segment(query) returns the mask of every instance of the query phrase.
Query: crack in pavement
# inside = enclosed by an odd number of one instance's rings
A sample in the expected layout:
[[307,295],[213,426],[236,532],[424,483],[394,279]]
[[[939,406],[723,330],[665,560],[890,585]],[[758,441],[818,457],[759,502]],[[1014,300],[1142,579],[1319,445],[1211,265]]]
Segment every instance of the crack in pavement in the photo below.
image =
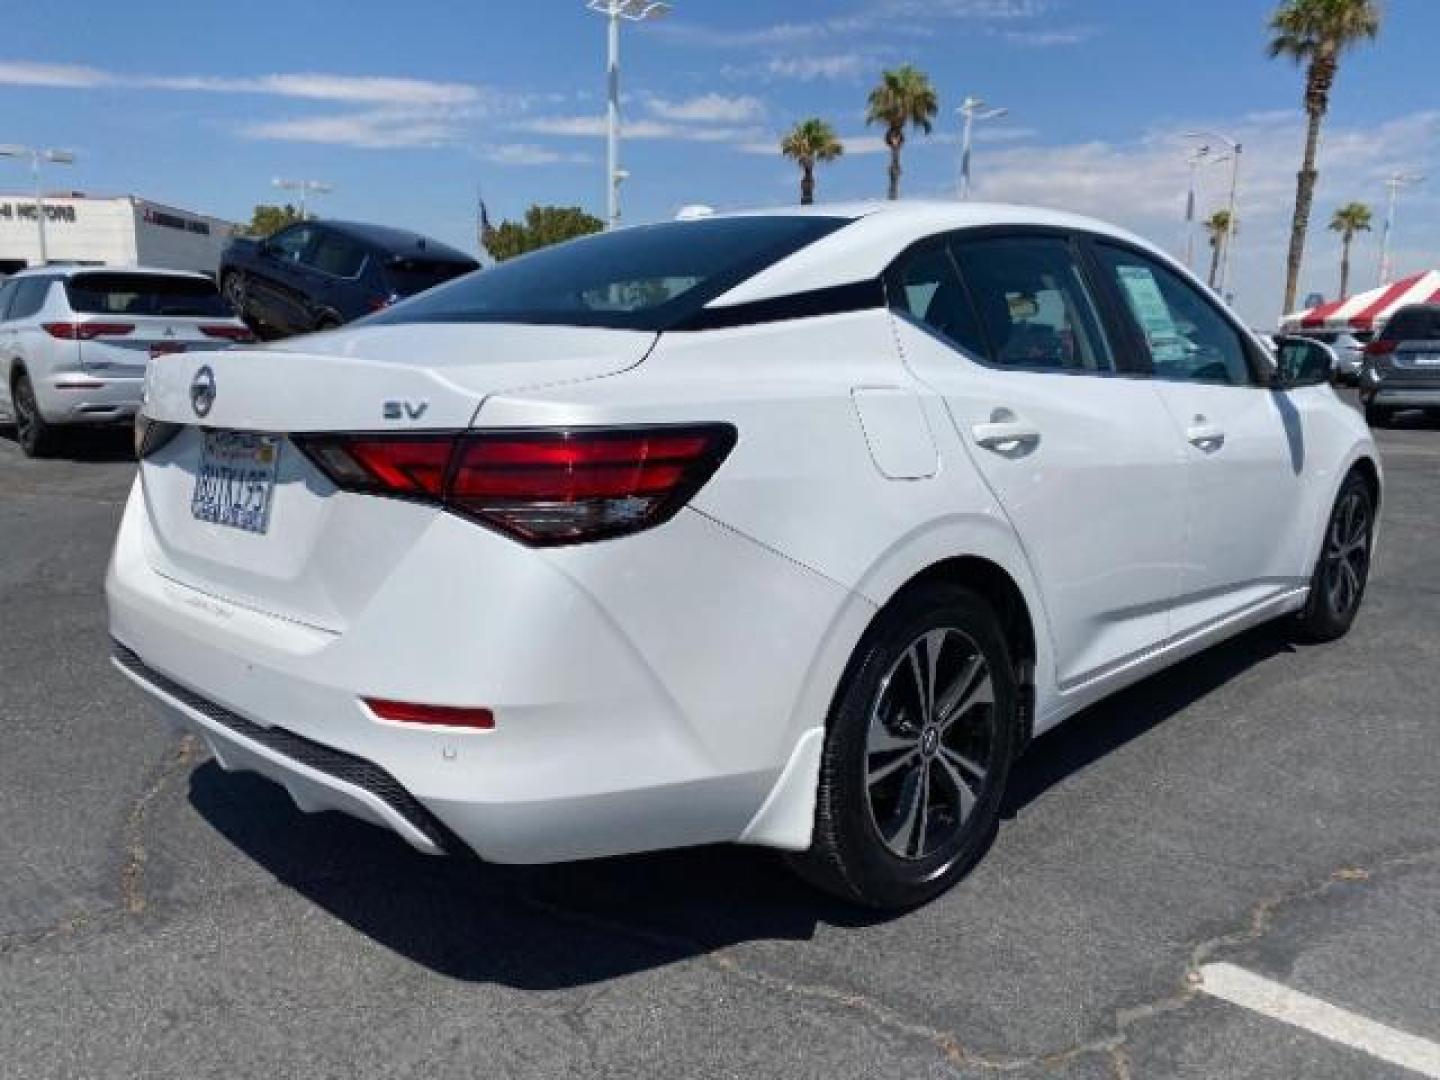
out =
[[864,994],[822,984],[799,983],[742,965],[727,948],[709,950],[702,942],[654,931],[530,897],[521,897],[524,904],[551,916],[604,933],[626,937],[663,950],[695,955],[719,971],[780,993],[855,1011],[888,1029],[932,1044],[947,1064],[997,1072],[1011,1072],[1034,1068],[1054,1069],[1087,1057],[1106,1057],[1117,1080],[1132,1080],[1128,1051],[1132,1028],[1150,1019],[1189,1007],[1199,997],[1200,967],[1221,952],[1257,942],[1270,931],[1277,913],[1287,907],[1315,899],[1340,886],[1374,883],[1377,879],[1440,859],[1440,847],[1430,847],[1381,859],[1366,867],[1351,862],[1327,874],[1323,879],[1266,897],[1253,906],[1242,926],[1194,945],[1177,990],[1152,1000],[1116,1009],[1113,1028],[1104,1035],[1052,1051],[1029,1054],[996,1053],[966,1048],[958,1034],[910,1019],[897,1009]]
[[120,891],[123,908],[128,915],[139,915],[145,910],[147,903],[144,887],[144,868],[148,856],[143,834],[146,816],[149,806],[164,790],[175,775],[192,765],[199,742],[192,734],[185,734],[180,740],[172,754],[161,765],[155,778],[134,802],[126,819],[124,834],[126,857],[120,876]]

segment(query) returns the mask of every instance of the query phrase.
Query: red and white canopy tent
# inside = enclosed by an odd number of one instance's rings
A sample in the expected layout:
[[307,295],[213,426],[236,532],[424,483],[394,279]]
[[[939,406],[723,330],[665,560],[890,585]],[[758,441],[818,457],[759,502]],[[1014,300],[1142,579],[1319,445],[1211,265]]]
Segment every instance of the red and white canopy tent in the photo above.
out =
[[1426,271],[1351,297],[1343,301],[1328,302],[1313,308],[1292,313],[1282,319],[1282,331],[1291,333],[1306,330],[1353,331],[1357,330],[1368,331],[1376,329],[1398,308],[1415,303],[1440,303],[1440,271]]

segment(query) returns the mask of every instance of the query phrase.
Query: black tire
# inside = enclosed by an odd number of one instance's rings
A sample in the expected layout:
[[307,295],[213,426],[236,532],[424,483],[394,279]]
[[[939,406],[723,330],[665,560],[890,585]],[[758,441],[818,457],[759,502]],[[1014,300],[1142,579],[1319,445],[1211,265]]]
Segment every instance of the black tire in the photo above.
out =
[[[1018,697],[1013,669],[996,615],[978,595],[957,585],[939,584],[907,592],[882,611],[858,647],[833,703],[821,765],[811,850],[792,859],[795,870],[814,885],[852,902],[881,909],[908,908],[936,896],[962,877],[982,853],[996,825],[1005,788],[1019,744]],[[937,707],[926,709],[921,682],[928,682]]]
[[1383,428],[1388,426],[1393,415],[1392,410],[1372,403],[1366,402],[1364,409],[1364,413],[1367,424],[1373,428]]
[[222,279],[220,284],[222,295],[232,309],[237,318],[248,323],[252,320],[247,311],[248,293],[244,274],[238,270],[227,273]]
[[1318,643],[1336,640],[1348,632],[1362,603],[1368,578],[1375,523],[1375,500],[1368,482],[1359,473],[1351,472],[1342,485],[1327,523],[1321,551],[1311,579],[1310,594],[1306,606],[1296,618],[1296,636],[1305,641]]
[[46,422],[40,412],[28,374],[23,371],[16,375],[12,387],[12,405],[17,441],[23,453],[29,458],[42,458],[50,456],[57,452],[62,441],[61,435],[54,426]]

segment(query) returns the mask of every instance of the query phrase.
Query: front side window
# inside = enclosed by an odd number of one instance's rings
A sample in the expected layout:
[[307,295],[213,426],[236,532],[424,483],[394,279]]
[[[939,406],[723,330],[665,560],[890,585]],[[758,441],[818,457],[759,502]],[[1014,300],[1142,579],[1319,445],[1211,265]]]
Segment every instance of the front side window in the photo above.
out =
[[435,288],[367,320],[386,324],[428,322],[451,323],[496,322],[541,323],[663,331],[681,325],[713,299],[767,267],[849,223],[846,218],[803,215],[758,215],[638,226],[574,240],[522,256]]
[[0,285],[0,322],[8,318],[7,310],[16,287],[16,282],[10,281]]
[[905,258],[896,269],[893,280],[893,303],[906,313],[977,356],[986,356],[986,348],[974,309],[965,293],[954,265],[945,247],[937,244],[914,252]]
[[1051,371],[1108,372],[1115,368],[1098,316],[1068,241],[1057,237],[1008,237],[991,239],[957,241],[952,248],[958,267],[978,310],[989,341],[991,360],[1000,366]]
[[77,273],[66,282],[67,297],[72,311],[85,314],[107,314],[183,318],[187,317],[226,318],[231,314],[213,282],[205,278],[117,272]]
[[266,242],[267,248],[281,260],[294,263],[300,262],[314,234],[315,229],[306,225],[297,225],[277,233]]
[[1248,385],[1254,382],[1243,337],[1220,312],[1215,303],[1173,271],[1155,261],[1130,251],[1103,244],[1097,246],[1101,262],[1109,273],[1147,345],[1155,374],[1163,377],[1231,385]]

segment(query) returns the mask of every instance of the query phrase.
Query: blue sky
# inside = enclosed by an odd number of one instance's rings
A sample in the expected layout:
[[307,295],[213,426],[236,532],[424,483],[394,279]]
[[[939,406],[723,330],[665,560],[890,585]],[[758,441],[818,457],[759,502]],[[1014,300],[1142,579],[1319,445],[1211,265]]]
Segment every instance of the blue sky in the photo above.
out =
[[[1284,243],[1303,128],[1299,71],[1263,57],[1264,23],[1273,0],[727,0],[675,0],[675,11],[662,22],[626,28],[622,47],[627,126],[625,211],[628,222],[668,217],[682,204],[769,205],[795,200],[798,174],[774,152],[781,131],[806,115],[827,117],[847,141],[847,155],[820,173],[820,200],[882,196],[886,161],[875,130],[863,126],[864,95],[882,68],[909,61],[928,71],[942,95],[942,113],[933,137],[913,139],[905,158],[905,195],[948,198],[954,184],[957,124],[952,109],[969,92],[1010,107],[1009,117],[981,127],[976,150],[977,197],[1068,207],[1117,221],[1180,253],[1187,129],[1219,130],[1245,142],[1234,278],[1239,308],[1258,324],[1278,311]],[[249,0],[247,4],[71,2],[62,12],[37,0],[18,0],[9,10],[0,51],[0,141],[71,147],[81,156],[76,167],[52,172],[49,186],[136,194],[239,220],[259,201],[275,201],[274,175],[316,177],[336,186],[316,204],[321,214],[401,224],[473,249],[476,185],[482,184],[493,216],[517,216],[533,201],[603,207],[603,21],[574,0],[411,0],[403,5],[357,0]],[[1338,203],[1357,198],[1383,210],[1383,177],[1394,168],[1428,172],[1433,179],[1402,202],[1395,257],[1398,271],[1440,266],[1440,92],[1434,89],[1434,43],[1440,39],[1440,1],[1388,0],[1382,41],[1345,59],[1321,159],[1322,180],[1301,291],[1336,291],[1338,245],[1322,224]],[[1228,166],[1202,171],[1202,211],[1222,204]],[[1374,285],[1378,232],[1356,246],[1358,284]],[[14,163],[0,163],[0,189],[22,189],[25,179]]]

